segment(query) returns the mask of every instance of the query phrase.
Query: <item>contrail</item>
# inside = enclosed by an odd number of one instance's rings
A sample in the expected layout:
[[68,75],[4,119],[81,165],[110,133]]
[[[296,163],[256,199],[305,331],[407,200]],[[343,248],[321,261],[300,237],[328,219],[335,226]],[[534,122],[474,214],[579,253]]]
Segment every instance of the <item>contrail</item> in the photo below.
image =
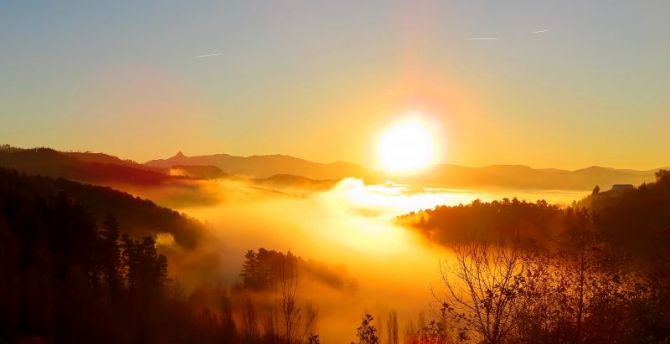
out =
[[544,33],[550,31],[547,29],[541,29],[543,30],[533,31],[532,34],[539,34]]
[[203,55],[193,56],[194,59],[210,57],[222,55],[221,53],[215,53],[211,54],[207,54]]
[[468,38],[468,40],[475,41],[496,41],[500,39],[497,37],[470,37],[472,38]]

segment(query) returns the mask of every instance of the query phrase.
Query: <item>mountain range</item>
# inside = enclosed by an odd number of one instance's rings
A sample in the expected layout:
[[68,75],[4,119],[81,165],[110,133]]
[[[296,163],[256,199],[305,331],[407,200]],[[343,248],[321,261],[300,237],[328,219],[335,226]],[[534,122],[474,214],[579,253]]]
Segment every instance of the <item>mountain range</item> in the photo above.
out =
[[[607,188],[614,184],[631,184],[636,185],[654,181],[654,173],[660,169],[644,170],[621,169],[593,166],[576,170],[552,169],[537,169],[522,165],[496,165],[481,167],[471,167],[449,164],[438,165],[426,172],[411,176],[387,176],[382,173],[356,164],[341,162],[327,164],[319,163],[284,155],[270,155],[245,157],[222,154],[194,156],[190,157],[179,152],[175,155],[165,159],[147,161],[144,166],[164,169],[181,165],[205,165],[214,166],[231,175],[240,175],[267,180],[278,179],[287,180],[289,175],[318,181],[327,180],[338,180],[348,177],[354,177],[362,179],[369,183],[380,183],[390,179],[397,182],[427,187],[462,188],[479,188],[486,187],[526,189],[589,190],[598,184],[602,188]],[[301,181],[304,186],[306,180]]]
[[597,185],[606,190],[614,184],[630,184],[637,185],[654,181],[657,169],[649,170],[641,170],[619,169],[595,166],[574,170],[552,169],[537,169],[522,165],[496,165],[481,167],[469,167],[454,165],[438,165],[429,172],[406,180],[421,185],[426,185],[450,188],[470,188],[493,187],[518,189],[571,190],[591,190]]
[[205,155],[189,157],[179,152],[170,158],[147,161],[144,166],[155,168],[169,168],[182,165],[189,166],[214,166],[229,174],[264,179],[279,175],[292,175],[317,180],[337,180],[348,177],[362,178],[367,180],[377,177],[377,173],[359,165],[343,162],[338,162],[325,164],[313,162],[285,155],[255,155],[247,157],[236,156],[225,154]]
[[169,158],[152,160],[143,164],[102,153],[80,152],[61,152],[46,148],[22,149],[0,145],[0,165],[30,174],[64,178],[91,183],[125,183],[137,185],[154,185],[192,179],[233,178],[241,177],[261,185],[283,187],[292,186],[304,188],[322,189],[344,178],[353,177],[362,179],[368,183],[381,183],[387,180],[424,187],[455,188],[490,188],[577,190],[590,190],[597,184],[604,190],[615,184],[638,184],[654,181],[654,173],[660,169],[644,170],[619,169],[595,166],[576,170],[552,169],[537,169],[522,165],[496,165],[481,167],[471,167],[449,164],[438,165],[423,173],[411,176],[388,176],[383,173],[356,164],[344,162],[320,163],[285,155],[257,155],[245,157],[223,154],[188,156],[180,152]]

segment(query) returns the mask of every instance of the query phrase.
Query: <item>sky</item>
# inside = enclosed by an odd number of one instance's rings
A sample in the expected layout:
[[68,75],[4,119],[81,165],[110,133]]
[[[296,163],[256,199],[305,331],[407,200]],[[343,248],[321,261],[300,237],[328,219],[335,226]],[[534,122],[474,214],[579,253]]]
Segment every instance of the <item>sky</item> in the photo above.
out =
[[441,162],[477,166],[493,164],[524,164],[536,167],[579,168],[594,165],[643,169],[670,165],[670,15],[669,1],[586,1],[582,0],[446,1],[413,0],[327,1],[13,1],[1,0],[0,5],[0,142],[22,147],[46,146],[64,150],[102,151],[139,161],[168,156],[180,150],[188,155],[222,153],[241,155],[282,153],[320,162],[349,161],[372,166],[374,141],[379,130],[407,112],[421,111],[441,125]]

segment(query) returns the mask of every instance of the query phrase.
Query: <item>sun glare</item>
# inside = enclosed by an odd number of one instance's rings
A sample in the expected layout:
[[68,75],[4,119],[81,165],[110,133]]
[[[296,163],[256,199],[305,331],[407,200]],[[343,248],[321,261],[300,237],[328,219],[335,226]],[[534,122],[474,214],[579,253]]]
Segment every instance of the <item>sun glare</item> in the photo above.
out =
[[426,121],[418,117],[414,116],[396,122],[382,132],[377,141],[377,157],[379,165],[384,171],[394,174],[409,174],[419,172],[426,169],[435,163],[437,154],[436,150],[437,148],[435,131]]

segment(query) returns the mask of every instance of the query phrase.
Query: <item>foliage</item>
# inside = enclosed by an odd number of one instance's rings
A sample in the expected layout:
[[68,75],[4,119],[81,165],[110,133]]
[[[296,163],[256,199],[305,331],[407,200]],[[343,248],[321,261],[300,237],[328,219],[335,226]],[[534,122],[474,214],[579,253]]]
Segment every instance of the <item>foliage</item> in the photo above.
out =
[[158,206],[151,201],[138,198],[132,195],[106,187],[89,185],[62,179],[55,179],[47,177],[23,175],[11,170],[0,168],[0,192],[22,197],[30,197],[35,196],[46,199],[51,199],[61,193],[65,194],[87,209],[90,216],[97,222],[102,222],[109,213],[113,214],[126,233],[136,238],[147,236],[153,236],[158,233],[163,232],[172,234],[177,244],[186,249],[192,249],[196,247],[203,229],[201,224],[194,220],[173,210]]
[[[283,287],[280,312],[271,311],[269,315],[275,325],[266,328],[259,325],[257,312],[249,299],[243,333],[239,333],[234,314],[232,299],[220,287],[210,290],[196,289],[186,297],[179,285],[168,278],[168,260],[158,252],[153,236],[136,238],[123,232],[124,228],[112,213],[99,220],[70,193],[32,192],[53,185],[52,179],[22,176],[14,172],[0,171],[0,274],[3,278],[0,282],[0,342],[32,341],[62,343],[282,343],[319,343],[319,337],[315,330],[316,311],[300,304],[295,291],[296,273],[290,265],[279,277]],[[103,188],[93,188],[87,191],[92,194],[108,192]],[[287,254],[287,261],[295,261],[295,257]],[[286,330],[278,331],[279,325]]]
[[312,261],[308,261],[290,253],[285,253],[273,250],[268,250],[264,248],[260,248],[256,251],[252,250],[248,250],[245,254],[240,274],[241,280],[240,288],[256,291],[271,291],[277,289],[284,278],[286,273],[293,273],[286,270],[286,266],[295,266],[295,274],[299,271],[304,277],[321,283],[332,288],[340,290],[354,290],[356,287],[356,281],[348,275],[346,271],[340,270]]
[[[444,294],[437,296],[442,305],[443,323],[449,337],[461,341],[492,343],[661,343],[670,341],[670,249],[668,238],[670,233],[670,172],[661,170],[657,174],[657,181],[628,190],[599,191],[597,187],[588,198],[572,207],[561,209],[539,202],[535,204],[511,201],[485,203],[475,202],[468,206],[440,207],[398,218],[428,237],[450,248],[456,259],[444,261],[443,270]],[[515,225],[523,228],[536,234],[515,236]],[[423,329],[412,337],[420,344]],[[456,237],[452,234],[462,231],[473,235]],[[501,234],[506,232],[508,240],[500,242]]]
[[379,339],[377,334],[377,330],[373,323],[372,323],[374,319],[371,314],[365,313],[361,321],[361,325],[357,329],[357,340],[356,344],[379,344]]
[[500,201],[484,202],[477,200],[468,205],[448,206],[438,206],[432,209],[413,212],[397,218],[397,222],[415,229],[426,237],[435,242],[446,245],[473,240],[493,242],[497,242],[502,239],[527,240],[539,241],[558,232],[564,211],[555,205],[551,205],[544,201],[533,203],[506,198]]
[[147,329],[159,326],[158,312],[162,310],[163,293],[167,280],[167,259],[156,252],[154,240],[150,236],[137,241],[125,235],[119,241],[120,229],[115,217],[107,215],[100,228],[87,209],[62,193],[50,198],[24,195],[9,188],[1,188],[0,194],[0,250],[4,256],[0,263],[0,270],[7,279],[1,286],[0,301],[2,305],[1,334],[3,341],[29,335],[40,336],[59,342],[103,342],[114,338],[118,341],[139,340],[150,341],[156,333],[148,334]]

